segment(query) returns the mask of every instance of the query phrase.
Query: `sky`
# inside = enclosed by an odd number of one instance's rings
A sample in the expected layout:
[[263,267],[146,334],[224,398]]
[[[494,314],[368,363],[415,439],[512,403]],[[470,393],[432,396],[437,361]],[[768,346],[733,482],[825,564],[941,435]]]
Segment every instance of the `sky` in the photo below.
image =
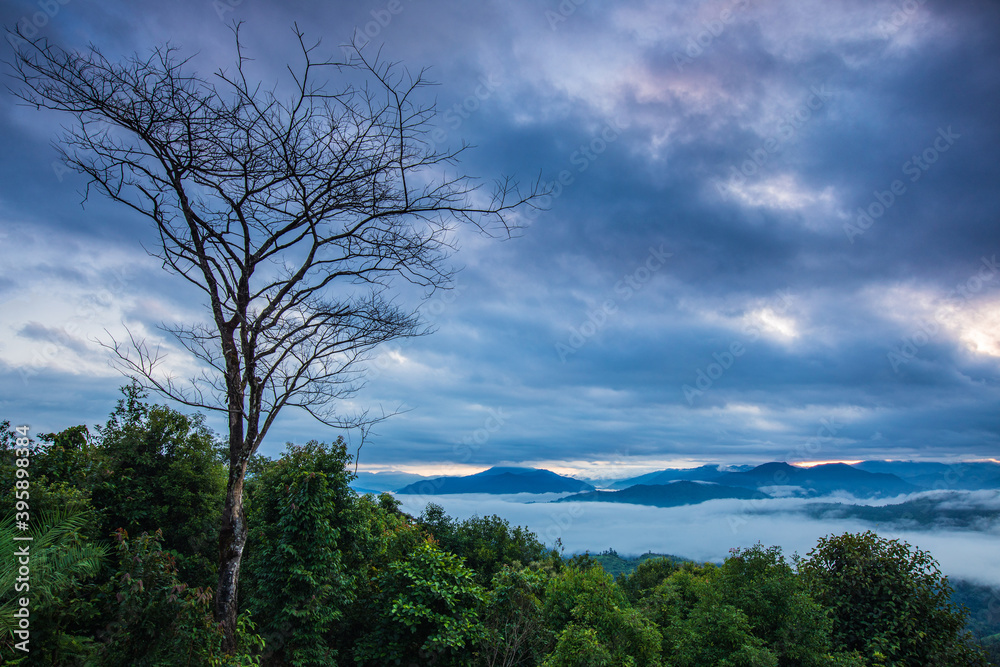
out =
[[[543,211],[524,215],[516,238],[496,241],[464,230],[451,263],[458,270],[453,288],[416,303],[434,334],[385,344],[368,365],[366,385],[337,409],[400,412],[375,427],[360,453],[361,469],[445,473],[472,472],[497,464],[522,464],[604,479],[699,463],[890,459],[968,460],[995,457],[1000,449],[1000,129],[1000,4],[988,2],[925,0],[816,2],[804,0],[482,2],[381,0],[348,3],[185,0],[168,3],[11,0],[0,8],[4,26],[22,25],[68,50],[95,44],[114,59],[171,41],[203,75],[234,64],[232,21],[239,21],[254,71],[267,87],[286,84],[297,57],[294,22],[335,57],[352,37],[413,72],[427,67],[441,147],[473,146],[462,155],[461,170],[487,183],[502,174],[550,188]],[[162,343],[173,369],[195,368],[156,324],[202,322],[208,313],[202,298],[143,251],[157,240],[150,222],[95,195],[81,206],[86,180],[59,165],[53,142],[70,119],[24,107],[2,89],[0,108],[0,415],[37,433],[105,421],[126,380],[110,364],[105,344],[130,328]],[[334,439],[338,433],[300,413],[285,411],[261,447],[273,457],[289,442]]]

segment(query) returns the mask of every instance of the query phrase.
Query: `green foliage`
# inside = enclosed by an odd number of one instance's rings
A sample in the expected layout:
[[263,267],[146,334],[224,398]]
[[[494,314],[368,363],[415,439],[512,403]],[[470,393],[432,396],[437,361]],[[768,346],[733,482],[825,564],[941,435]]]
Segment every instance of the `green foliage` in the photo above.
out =
[[121,528],[133,534],[163,530],[162,546],[174,555],[183,580],[202,586],[214,584],[217,576],[218,534],[226,484],[226,473],[213,433],[205,426],[203,415],[188,416],[164,406],[150,405],[144,402],[145,395],[137,383],[122,388],[123,395],[105,425],[97,429],[101,467],[92,491],[93,504],[102,511],[102,530],[108,535]]
[[959,608],[965,607],[969,610],[968,615],[967,626],[975,637],[984,638],[996,635],[1000,636],[1000,588],[993,586],[988,586],[966,581],[958,581],[953,584],[953,590],[951,598],[952,603]]
[[496,574],[506,565],[526,565],[543,557],[546,552],[545,546],[537,540],[535,534],[522,527],[511,528],[509,522],[495,515],[480,517],[476,516],[462,521],[457,521],[447,516],[439,505],[429,503],[417,521],[430,531],[443,549],[464,557],[468,567],[474,571],[478,582],[483,585],[488,585]]
[[683,563],[686,559],[671,555],[648,552],[637,557],[622,556],[613,549],[609,549],[604,552],[597,554],[587,554],[590,561],[597,562],[610,574],[617,580],[631,574],[645,561],[653,559],[665,559],[678,564]]
[[485,633],[480,652],[481,665],[485,667],[509,667],[538,664],[543,655],[551,651],[555,636],[544,624],[542,600],[547,582],[547,574],[541,571],[505,566],[494,578],[488,594],[483,619]]
[[[621,589],[615,585],[611,577],[596,563],[584,568],[566,567],[549,581],[546,591],[543,612],[547,628],[557,634],[556,648],[546,659],[545,665],[562,665],[591,664],[586,662],[566,662],[574,655],[571,646],[597,644],[601,647],[594,655],[609,655],[614,665],[655,666],[660,665],[660,634],[654,625],[631,606]],[[590,659],[579,655],[578,660]]]
[[667,557],[654,557],[640,561],[635,569],[629,574],[625,574],[615,579],[629,600],[633,603],[637,602],[658,586],[679,568],[678,562]]
[[[93,507],[97,513],[86,531],[89,538],[108,539],[119,527],[135,534],[163,529],[163,546],[175,556],[183,579],[205,586],[215,583],[219,525],[226,484],[226,469],[218,454],[218,446],[202,415],[187,416],[165,406],[148,405],[140,387],[134,383],[121,389],[123,395],[104,427],[98,427],[93,438],[85,426],[75,426],[57,433],[43,434],[30,446],[32,499],[32,512],[41,513],[68,506],[83,510]],[[13,455],[8,431],[0,424],[0,458],[6,465]],[[8,499],[13,495],[13,466],[2,466],[0,473]]]
[[93,448],[90,442],[90,433],[86,426],[80,425],[65,429],[59,433],[39,434],[39,440],[50,444],[39,452],[33,465],[33,474],[54,481],[64,482],[80,488],[86,487],[94,470],[94,459]]
[[722,601],[742,611],[749,620],[752,634],[763,641],[764,645],[776,656],[781,667],[826,665],[831,646],[830,633],[832,624],[821,607],[809,597],[796,574],[783,558],[779,547],[765,548],[759,544],[747,550],[733,550],[720,569],[720,574],[715,583]]
[[722,575],[720,568],[710,564],[700,566],[693,563],[685,563],[657,586],[642,597],[641,606],[646,615],[653,620],[662,632],[662,649],[665,665],[684,667],[752,665],[777,665],[777,658],[765,648],[761,639],[753,635],[750,621],[745,613],[733,605],[723,602],[717,583]]
[[[93,513],[64,508],[58,511],[42,514],[27,531],[17,530],[14,514],[7,515],[0,522],[0,643],[7,653],[15,642],[22,640],[13,636],[19,620],[15,616],[21,598],[29,599],[31,653],[19,664],[27,665],[73,664],[92,653],[93,639],[78,632],[79,623],[93,617],[95,610],[81,594],[87,582],[99,572],[102,559],[107,555],[107,546],[88,542],[82,535]],[[30,573],[26,578],[19,575],[21,563],[19,552],[26,546],[28,550],[27,563]],[[32,539],[14,541],[15,536]]]
[[353,572],[344,561],[356,547],[350,538],[360,532],[351,526],[357,519],[353,506],[354,495],[348,486],[350,477],[345,468],[347,456],[342,440],[330,447],[313,441],[302,447],[289,446],[280,459],[265,466],[252,479],[247,488],[248,522],[251,531],[244,561],[243,596],[251,616],[257,620],[265,637],[274,637],[269,650],[295,666],[336,664],[337,650],[332,640],[333,626],[342,620],[345,607],[354,600]]
[[1000,634],[984,637],[980,644],[987,658],[987,664],[994,666],[1000,666]]
[[211,607],[212,593],[210,589],[192,589],[180,581],[173,556],[161,549],[159,531],[154,535],[144,533],[132,541],[125,530],[119,529],[116,534],[119,565],[114,578],[108,585],[105,598],[109,607],[110,622],[107,637],[99,655],[101,665],[108,667],[187,665],[204,665],[221,654],[222,629],[212,620]]
[[608,648],[601,640],[596,629],[575,624],[570,624],[560,634],[554,651],[541,663],[542,667],[617,667],[621,665],[635,665],[634,661],[628,658],[626,663],[616,662],[615,657]]
[[831,654],[830,623],[823,610],[806,594],[792,569],[786,564],[778,547],[765,548],[759,545],[746,550],[734,550],[721,567],[684,563],[654,588],[645,590],[638,605],[662,629],[664,664],[685,667],[723,665],[799,666],[816,665],[863,665],[858,656]]
[[[981,612],[969,623],[994,660],[1000,649],[993,610],[995,590],[965,585],[957,597],[928,553],[870,533],[824,538],[793,570],[776,547],[735,549],[720,567],[657,557],[623,558],[612,550],[565,559],[556,551],[548,552],[533,534],[494,515],[454,521],[437,505],[428,505],[416,523],[390,494],[360,496],[350,489],[350,457],[343,442],[289,446],[277,461],[254,456],[248,468],[245,497],[250,536],[243,561],[239,651],[223,656],[221,627],[212,618],[212,589],[186,585],[211,583],[226,470],[203,419],[145,403],[139,387],[132,385],[95,439],[83,425],[44,435],[27,446],[31,468],[31,602],[32,654],[7,659],[16,665],[204,665],[208,667],[249,667],[255,665],[426,665],[498,667],[662,666],[667,667],[826,667],[987,665],[984,655],[963,628],[969,619],[955,601],[973,601]],[[0,519],[0,639],[9,650],[16,599],[15,516]],[[17,501],[15,435],[4,421],[0,425],[0,473],[9,507]],[[129,540],[127,530],[116,531],[117,566],[101,562],[108,550],[94,541],[113,527],[138,531],[164,529]],[[621,571],[617,583],[606,570]]]
[[833,611],[833,643],[845,650],[857,650],[874,664],[897,665],[985,665],[983,654],[971,645],[971,637],[964,631],[965,613],[950,602],[951,589],[931,555],[900,541],[884,539],[870,531],[860,534],[849,534],[821,538],[817,545],[799,565],[799,570],[808,588],[819,603]]
[[359,642],[355,658],[359,664],[376,666],[393,665],[428,664],[459,667],[473,663],[473,652],[486,633],[479,615],[486,600],[484,589],[475,582],[473,572],[464,566],[462,558],[442,550],[430,540],[421,544],[407,559],[391,563],[376,579],[379,592],[375,599],[373,611],[377,619],[374,629]]
[[[200,417],[190,418],[162,406],[148,406],[136,385],[122,389],[125,396],[95,439],[84,426],[71,427],[58,433],[42,434],[29,447],[31,462],[31,514],[43,517],[57,513],[78,517],[66,531],[60,521],[48,521],[55,528],[53,541],[70,561],[79,550],[106,553],[106,548],[91,546],[95,539],[104,539],[116,527],[125,526],[137,532],[163,527],[174,537],[157,541],[157,554],[161,543],[170,548],[171,569],[177,562],[186,566],[186,575],[206,585],[214,580],[218,523],[226,472],[214,449],[216,443]],[[104,663],[129,664],[149,647],[123,639],[132,632],[135,601],[117,588],[123,575],[130,575],[131,560],[118,569],[107,563],[102,571],[96,566],[84,577],[66,563],[54,568],[63,581],[53,596],[35,594],[32,599],[33,637],[37,647],[21,664],[90,664],[99,648]],[[32,551],[32,590],[37,591],[45,572],[39,559],[41,543],[36,539]],[[6,464],[14,453],[7,423],[0,426],[0,456]],[[150,635],[159,635],[161,626],[150,626]],[[0,475],[7,476],[15,468],[4,466]],[[125,619],[130,630],[115,630]],[[184,586],[174,570],[175,585]],[[194,658],[190,664],[203,664]]]
[[222,652],[222,628],[213,618],[211,588],[192,588],[180,581],[173,555],[161,548],[159,531],[153,535],[145,533],[131,541],[126,531],[121,529],[115,533],[118,565],[113,579],[106,585],[102,598],[107,608],[105,616],[109,621],[95,661],[103,667],[257,667],[265,644],[248,618],[240,617],[236,634],[238,650],[229,656]]
[[750,621],[744,612],[731,605],[723,603],[709,593],[701,597],[684,620],[665,629],[665,644],[669,642],[671,646],[669,665],[680,667],[778,667],[778,658],[763,645],[763,641],[753,635]]
[[[69,510],[84,513],[91,508],[90,493],[95,467],[95,448],[90,445],[88,431],[84,425],[68,428],[60,434],[40,434],[39,441],[31,440],[27,447],[17,448],[26,451],[30,462],[30,501],[31,513],[36,516]],[[9,422],[0,422],[0,488],[3,495],[0,500],[4,508],[14,507],[17,500],[15,454],[16,434],[11,430]],[[101,534],[95,521],[88,521],[82,528],[84,536],[92,540],[108,538]]]
[[370,609],[379,590],[375,580],[391,561],[403,560],[421,541],[417,530],[399,510],[397,501],[389,495],[359,497],[348,485],[353,477],[347,470],[350,459],[342,439],[331,445],[311,441],[303,446],[290,445],[277,461],[255,457],[249,471],[245,498],[250,535],[242,565],[242,603],[258,624],[267,644],[266,654],[271,660],[294,665],[331,665],[344,662],[357,637],[372,631],[378,621]]

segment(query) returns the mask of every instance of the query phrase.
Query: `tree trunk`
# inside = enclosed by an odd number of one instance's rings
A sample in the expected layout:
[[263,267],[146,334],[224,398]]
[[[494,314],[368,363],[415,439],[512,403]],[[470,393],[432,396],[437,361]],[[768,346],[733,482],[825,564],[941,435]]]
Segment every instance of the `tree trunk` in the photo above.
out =
[[246,433],[243,413],[244,397],[240,369],[240,360],[234,338],[235,327],[233,323],[224,321],[220,310],[213,305],[221,336],[222,351],[226,362],[226,379],[229,414],[229,471],[226,497],[221,522],[219,540],[219,579],[215,597],[215,617],[222,625],[224,635],[223,650],[226,655],[236,652],[236,629],[238,613],[238,582],[242,556],[248,533],[243,505],[243,486],[249,454],[246,450],[248,444],[252,442]]
[[237,587],[242,556],[248,534],[243,505],[243,490],[246,462],[231,461],[227,491],[220,532],[220,548],[219,579],[215,597],[215,616],[223,625],[224,636],[223,649],[226,654],[233,653],[237,647],[235,634],[238,612]]

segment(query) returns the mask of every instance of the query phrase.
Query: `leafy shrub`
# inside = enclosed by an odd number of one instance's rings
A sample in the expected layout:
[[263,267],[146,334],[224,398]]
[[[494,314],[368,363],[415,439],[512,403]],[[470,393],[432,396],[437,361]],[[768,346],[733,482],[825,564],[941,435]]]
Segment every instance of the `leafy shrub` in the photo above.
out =
[[207,665],[214,658],[220,658],[222,635],[221,628],[212,620],[212,590],[202,588],[192,589],[180,581],[173,556],[161,549],[160,542],[162,535],[159,531],[153,535],[145,533],[130,541],[127,531],[119,529],[116,534],[116,548],[119,562],[118,569],[106,592],[110,620],[105,641],[99,653],[100,664],[109,667],[156,667],[170,665]]
[[379,591],[372,610],[376,619],[375,628],[358,643],[356,658],[360,664],[380,667],[393,664],[408,665],[412,664],[463,667],[474,662],[473,652],[486,633],[479,614],[485,602],[485,590],[475,582],[472,571],[465,567],[460,557],[442,550],[430,540],[421,544],[409,558],[391,563],[376,579]]
[[565,567],[549,581],[546,589],[543,611],[547,628],[558,634],[555,649],[544,665],[572,665],[573,646],[597,644],[601,647],[594,655],[609,655],[616,665],[632,665],[639,667],[660,665],[660,633],[652,623],[631,606],[621,590],[597,563],[585,568]]
[[856,650],[874,664],[935,666],[956,665],[984,665],[985,659],[980,650],[972,645],[971,636],[964,630],[966,613],[950,603],[951,588],[930,554],[901,541],[885,539],[869,531],[864,533],[824,537],[799,565],[799,570],[813,597],[822,605],[832,610],[834,644],[844,650]]

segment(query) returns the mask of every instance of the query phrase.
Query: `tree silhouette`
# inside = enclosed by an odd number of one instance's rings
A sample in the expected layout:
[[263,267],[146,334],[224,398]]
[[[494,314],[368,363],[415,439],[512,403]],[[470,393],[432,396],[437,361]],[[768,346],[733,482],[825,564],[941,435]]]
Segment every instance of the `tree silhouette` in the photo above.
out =
[[[15,31],[8,41],[20,45],[12,64],[23,87],[14,93],[34,107],[66,112],[74,118],[58,147],[68,167],[88,177],[87,196],[92,188],[155,222],[160,244],[153,252],[167,269],[205,292],[211,321],[164,326],[203,365],[203,374],[183,381],[161,371],[162,353],[130,332],[128,341],[110,341],[122,370],[185,405],[226,413],[228,420],[229,474],[220,540],[220,577],[216,593],[216,614],[226,629],[227,649],[232,649],[239,567],[247,534],[242,499],[246,465],[282,409],[294,405],[337,428],[370,422],[366,414],[349,417],[337,413],[336,402],[358,390],[365,356],[380,343],[425,332],[415,312],[398,306],[391,291],[403,280],[431,291],[449,284],[450,230],[468,224],[489,235],[510,235],[518,207],[536,205],[537,186],[524,194],[511,179],[499,179],[488,194],[466,176],[447,174],[465,147],[443,152],[424,139],[435,108],[417,101],[426,79],[356,49],[346,63],[317,58],[318,42],[309,45],[297,25],[294,30],[304,62],[289,68],[291,94],[284,98],[250,77],[237,23],[234,27],[236,68],[206,78],[188,71],[190,63],[169,45],[114,63],[94,47],[73,53]],[[342,77],[335,91],[329,87],[331,76]]]

